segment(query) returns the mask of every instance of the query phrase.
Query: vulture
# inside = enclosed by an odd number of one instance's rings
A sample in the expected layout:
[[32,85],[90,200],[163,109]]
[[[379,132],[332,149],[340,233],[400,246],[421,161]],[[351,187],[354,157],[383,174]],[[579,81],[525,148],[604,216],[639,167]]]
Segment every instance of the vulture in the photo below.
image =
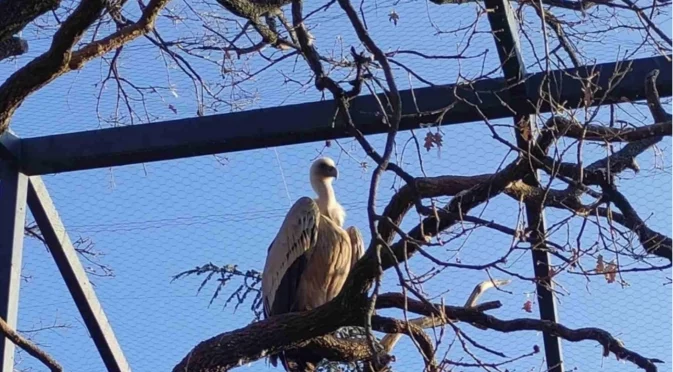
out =
[[[332,184],[338,177],[338,171],[333,160],[329,158],[321,158],[313,162],[310,168],[310,183],[317,196],[316,198],[302,197],[296,201],[287,214],[276,236],[269,247],[263,272],[261,288],[264,314],[266,318],[279,314],[309,310],[320,306],[328,302],[339,294],[352,267],[363,254],[364,246],[362,237],[358,229],[352,226],[345,230],[343,226],[346,215],[344,208],[337,202]],[[286,371],[309,370],[314,367],[306,364],[302,359],[300,349],[288,354],[270,355],[270,363],[275,366],[279,357]]]

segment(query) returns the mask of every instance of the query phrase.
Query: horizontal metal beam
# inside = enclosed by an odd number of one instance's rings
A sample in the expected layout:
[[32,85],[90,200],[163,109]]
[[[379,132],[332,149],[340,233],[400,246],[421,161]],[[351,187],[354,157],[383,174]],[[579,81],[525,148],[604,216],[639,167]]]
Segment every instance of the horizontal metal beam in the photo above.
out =
[[[17,171],[15,167],[0,161],[0,316],[12,329],[16,330],[17,326],[22,263],[22,258],[26,209],[26,200],[28,180],[27,176]],[[0,372],[14,372],[14,365],[15,345],[8,339],[0,335]]]
[[[336,104],[332,101],[323,101],[225,114],[122,127],[22,139],[21,169],[25,174],[34,175],[122,165],[302,143],[351,136],[342,123],[333,123]],[[417,128],[420,122],[435,122],[441,115],[430,115],[422,120],[414,116],[416,102],[421,112],[440,110],[450,105],[454,105],[441,119],[442,125],[482,120],[482,112],[489,120],[513,116],[507,85],[504,79],[487,79],[470,84],[438,86],[402,91],[401,95],[406,116],[399,125],[401,130]],[[601,72],[594,81],[605,92],[611,84],[610,79],[616,70],[622,69],[625,62],[602,64],[586,68],[564,70],[528,75],[526,81],[526,92],[530,91],[528,113],[532,113],[540,103],[541,87],[548,87],[555,102],[561,102],[570,107],[578,107],[584,104],[585,97],[580,79]],[[625,98],[633,100],[644,98],[643,82],[647,73],[656,68],[662,70],[657,82],[661,96],[671,96],[671,58],[659,57],[634,60],[630,71],[604,103],[620,102]],[[372,95],[358,97],[351,103],[353,120],[364,134],[386,133],[388,129],[377,114],[378,102]],[[549,104],[542,104],[538,110],[549,111]]]
[[82,317],[87,328],[102,358],[107,370],[113,372],[126,372],[131,371],[128,364],[100,303],[72,244],[45,185],[39,176],[29,177],[28,186],[28,205],[49,249]]

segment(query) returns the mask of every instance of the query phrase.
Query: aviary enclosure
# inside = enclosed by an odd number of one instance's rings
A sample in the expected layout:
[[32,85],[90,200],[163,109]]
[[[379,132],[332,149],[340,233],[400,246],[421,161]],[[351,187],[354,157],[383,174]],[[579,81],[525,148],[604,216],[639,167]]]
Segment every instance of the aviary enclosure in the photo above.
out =
[[[72,26],[91,7],[99,6],[113,33],[108,38],[97,35],[70,55],[67,70],[110,52],[100,87],[116,80],[112,104],[98,97],[74,96],[67,83],[51,90],[51,95],[68,94],[116,115],[96,117],[107,129],[53,131],[60,108],[43,110],[44,94],[15,112],[12,93],[41,77],[36,67],[50,53],[35,57],[35,64],[0,65],[2,115],[0,206],[0,370],[145,371],[218,371],[240,368],[266,369],[264,359],[268,354],[299,347],[312,351],[324,370],[452,371],[456,370],[523,371],[667,370],[671,364],[671,116],[664,107],[671,94],[670,3],[548,1],[511,3],[504,0],[358,3],[342,0],[316,4],[234,1],[167,7],[167,1],[150,1],[134,12],[124,3],[85,1],[66,10],[63,28]],[[347,222],[363,231],[367,249],[339,297],[318,309],[260,320],[259,279],[266,251],[289,207],[299,197],[313,195],[307,180],[310,161],[323,154],[336,160],[341,174],[334,188],[348,214]],[[182,114],[194,106],[179,102],[173,85],[163,88],[139,86],[122,77],[125,70],[142,69],[145,49],[126,43],[142,35],[147,46],[159,48],[167,69],[183,72],[195,83],[196,115]],[[236,74],[240,80],[206,86],[186,58],[215,64],[223,81]],[[241,110],[236,102],[254,103],[257,96],[244,88],[253,81],[259,94],[276,95],[278,105]],[[269,65],[245,76],[233,61],[257,52]],[[152,95],[177,120],[156,120],[144,97]],[[182,36],[180,26],[204,21],[202,37]],[[122,49],[135,56],[131,65],[116,64]],[[275,68],[280,63],[307,76],[297,77]],[[0,33],[0,51],[16,39]],[[67,120],[88,124],[88,117],[70,113]],[[239,26],[232,41],[226,21]],[[624,21],[611,29],[600,28],[616,19]],[[175,27],[162,37],[154,28]],[[458,44],[458,54],[444,54]],[[454,19],[449,29],[441,20]],[[151,79],[155,71],[139,72]]]

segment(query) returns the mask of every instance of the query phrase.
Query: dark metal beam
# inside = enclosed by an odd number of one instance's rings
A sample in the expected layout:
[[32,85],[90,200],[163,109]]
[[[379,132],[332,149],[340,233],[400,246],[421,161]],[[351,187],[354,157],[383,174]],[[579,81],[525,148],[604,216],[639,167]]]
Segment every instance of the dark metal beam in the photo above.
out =
[[9,130],[4,133],[0,134],[0,159],[4,159],[10,163],[16,163],[20,154],[20,139],[16,136]]
[[[534,142],[534,130],[536,116],[528,113],[526,105],[522,104],[528,96],[527,85],[521,84],[526,74],[518,33],[517,22],[510,4],[508,0],[485,0],[485,5],[489,9],[488,16],[495,40],[504,76],[510,85],[509,94],[514,100],[512,106],[516,112],[514,118],[517,146],[523,149],[529,149]],[[536,286],[537,299],[541,319],[554,322],[558,321],[557,309],[554,293],[554,285],[550,278],[550,255],[545,242],[546,226],[543,208],[539,203],[531,202],[525,204],[526,219],[528,224],[527,228],[531,234],[531,244]],[[561,342],[559,338],[549,333],[543,333],[547,368],[548,372],[564,372],[562,353]],[[531,185],[539,187],[539,171],[535,170],[522,180]],[[610,87],[609,76],[605,76],[605,87]],[[644,79],[634,85],[641,86]]]
[[[4,319],[13,330],[17,328],[19,297],[21,277],[23,247],[28,177],[18,171],[15,167],[0,161],[0,318]],[[14,368],[15,345],[4,337],[0,336],[0,372],[12,372]]]
[[[302,143],[350,136],[344,125],[332,123],[335,112],[334,101],[323,101],[226,114],[107,129],[22,139],[22,172],[31,175],[53,173],[138,163]],[[481,120],[483,113],[489,120],[513,116],[510,94],[504,79],[487,79],[468,84],[421,88],[410,91],[402,91],[401,95],[407,115],[400,124],[400,130],[417,128],[420,122],[434,122],[441,115],[430,115],[423,120],[412,117],[415,112],[413,101],[417,103],[421,112],[437,110],[454,105],[442,118],[441,124],[453,124]],[[553,98],[569,107],[578,107],[584,104],[585,97],[579,77],[587,77],[599,72],[595,82],[605,90],[610,86],[610,79],[616,69],[624,68],[622,62],[602,64],[594,67],[556,71],[549,74],[539,73],[528,76],[524,85],[528,94],[526,113],[535,113],[535,105],[539,106],[541,87],[550,91]],[[646,74],[657,67],[661,72],[657,83],[661,96],[671,96],[672,62],[665,57],[634,60],[629,73],[604,103],[620,102],[625,98],[632,100],[644,99],[643,82]],[[378,104],[372,95],[355,98],[351,106],[354,120],[364,134],[387,133],[387,128],[377,115]],[[549,104],[542,104],[538,111],[549,112]]]
[[60,218],[43,182],[39,176],[34,176],[29,178],[28,187],[28,204],[38,226],[69,290],[108,371],[115,372],[129,372],[130,368],[99,301]]

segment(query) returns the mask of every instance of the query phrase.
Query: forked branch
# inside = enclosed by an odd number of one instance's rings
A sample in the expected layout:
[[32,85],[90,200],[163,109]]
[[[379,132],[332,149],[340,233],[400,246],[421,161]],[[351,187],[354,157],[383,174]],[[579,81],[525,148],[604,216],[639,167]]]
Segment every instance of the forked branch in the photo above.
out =
[[29,340],[23,337],[9,326],[4,319],[0,318],[0,337],[5,337],[16,345],[41,362],[53,372],[60,372],[64,370],[59,363]]

